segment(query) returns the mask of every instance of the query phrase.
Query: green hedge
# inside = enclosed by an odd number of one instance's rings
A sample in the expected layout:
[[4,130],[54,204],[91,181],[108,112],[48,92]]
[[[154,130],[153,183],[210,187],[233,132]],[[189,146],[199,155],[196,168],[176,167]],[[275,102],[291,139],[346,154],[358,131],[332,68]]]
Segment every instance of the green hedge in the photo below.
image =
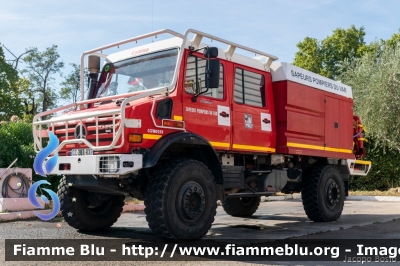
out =
[[386,150],[381,147],[375,147],[374,141],[372,138],[368,138],[369,141],[366,144],[367,156],[363,159],[372,161],[372,167],[368,175],[363,177],[350,177],[349,188],[351,190],[386,190],[393,187],[400,187],[400,177],[399,173],[400,167],[400,155],[399,151],[391,150]]
[[[17,158],[19,159],[13,167],[26,168],[33,168],[34,159],[36,155],[33,145],[32,124],[20,121],[18,122],[6,122],[2,121],[0,127],[0,168],[6,168]],[[33,176],[33,181],[37,181],[43,179],[47,180],[53,185],[49,188],[57,192],[57,188],[60,177],[54,176],[49,177],[45,178],[36,174],[34,170],[32,170]]]
[[32,168],[35,154],[33,147],[33,143],[32,128],[31,124],[23,122],[2,122],[0,128],[0,167],[8,167],[17,157],[18,159],[17,163],[13,166],[23,167],[27,167]]

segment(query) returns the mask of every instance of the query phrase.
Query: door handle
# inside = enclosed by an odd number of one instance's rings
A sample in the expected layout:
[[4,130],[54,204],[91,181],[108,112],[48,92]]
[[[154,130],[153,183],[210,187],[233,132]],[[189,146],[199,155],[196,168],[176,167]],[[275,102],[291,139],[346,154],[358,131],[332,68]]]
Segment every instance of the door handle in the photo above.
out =
[[229,113],[223,112],[222,111],[219,115],[226,118],[227,117],[229,117]]
[[269,124],[270,124],[271,121],[266,118],[265,117],[262,121],[264,122],[262,123]]

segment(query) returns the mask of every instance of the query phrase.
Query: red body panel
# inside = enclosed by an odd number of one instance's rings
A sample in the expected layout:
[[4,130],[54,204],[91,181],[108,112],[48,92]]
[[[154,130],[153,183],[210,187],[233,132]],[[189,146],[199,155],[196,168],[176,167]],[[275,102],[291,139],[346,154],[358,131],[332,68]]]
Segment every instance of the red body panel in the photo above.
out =
[[279,81],[273,83],[273,87],[275,103],[277,124],[277,153],[307,155],[334,158],[341,158],[354,159],[352,148],[352,127],[353,103],[352,99],[347,98],[290,81]]

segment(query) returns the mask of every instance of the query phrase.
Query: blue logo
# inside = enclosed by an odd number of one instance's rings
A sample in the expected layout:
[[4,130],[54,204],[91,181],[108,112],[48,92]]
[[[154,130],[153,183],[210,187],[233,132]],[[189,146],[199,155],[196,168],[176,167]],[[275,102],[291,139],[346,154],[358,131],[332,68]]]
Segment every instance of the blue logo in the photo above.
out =
[[[53,191],[49,189],[43,188],[50,196],[53,202],[53,211],[49,214],[42,214],[36,211],[33,212],[41,219],[44,220],[49,220],[53,218],[57,215],[60,210],[60,202],[58,197],[56,193]],[[50,185],[49,181],[43,180],[39,180],[41,181],[36,182],[32,185],[28,191],[28,197],[30,201],[35,207],[43,209],[44,207],[38,201],[36,197],[36,193],[37,189],[40,185],[45,184]],[[44,195],[41,195],[41,199],[48,205],[49,201]]]
[[[44,177],[53,170],[57,163],[58,157],[58,152],[52,157],[45,162],[45,159],[58,147],[59,141],[57,137],[52,132],[48,130],[49,142],[47,146],[39,152],[35,158],[34,163],[34,169],[36,173]],[[49,220],[53,218],[57,215],[60,210],[60,202],[57,194],[53,191],[49,189],[44,189],[50,196],[53,202],[53,211],[49,214],[42,214],[38,212],[34,212],[40,219],[45,220]],[[51,185],[48,181],[44,180],[40,180],[32,185],[28,191],[28,197],[30,201],[35,207],[43,209],[44,207],[38,201],[36,197],[36,193],[37,189],[40,185],[44,184]],[[49,203],[48,199],[43,195],[41,195],[41,199],[47,204]]]
[[59,140],[58,139],[52,132],[48,130],[49,140],[49,142],[47,146],[39,152],[35,158],[34,163],[34,169],[36,173],[44,177],[53,170],[57,162],[58,158],[58,152],[52,157],[47,161],[45,166],[46,174],[44,171],[43,166],[43,162],[44,164],[46,158],[56,149],[59,144]]

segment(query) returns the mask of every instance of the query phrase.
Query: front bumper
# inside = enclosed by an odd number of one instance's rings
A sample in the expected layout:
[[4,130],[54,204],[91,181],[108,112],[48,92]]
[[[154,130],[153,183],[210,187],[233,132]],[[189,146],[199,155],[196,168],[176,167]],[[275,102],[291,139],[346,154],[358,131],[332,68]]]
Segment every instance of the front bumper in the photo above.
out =
[[142,168],[143,155],[139,154],[110,154],[106,155],[95,155],[73,156],[60,156],[56,165],[50,174],[51,175],[96,175],[102,177],[116,177],[137,171]]

